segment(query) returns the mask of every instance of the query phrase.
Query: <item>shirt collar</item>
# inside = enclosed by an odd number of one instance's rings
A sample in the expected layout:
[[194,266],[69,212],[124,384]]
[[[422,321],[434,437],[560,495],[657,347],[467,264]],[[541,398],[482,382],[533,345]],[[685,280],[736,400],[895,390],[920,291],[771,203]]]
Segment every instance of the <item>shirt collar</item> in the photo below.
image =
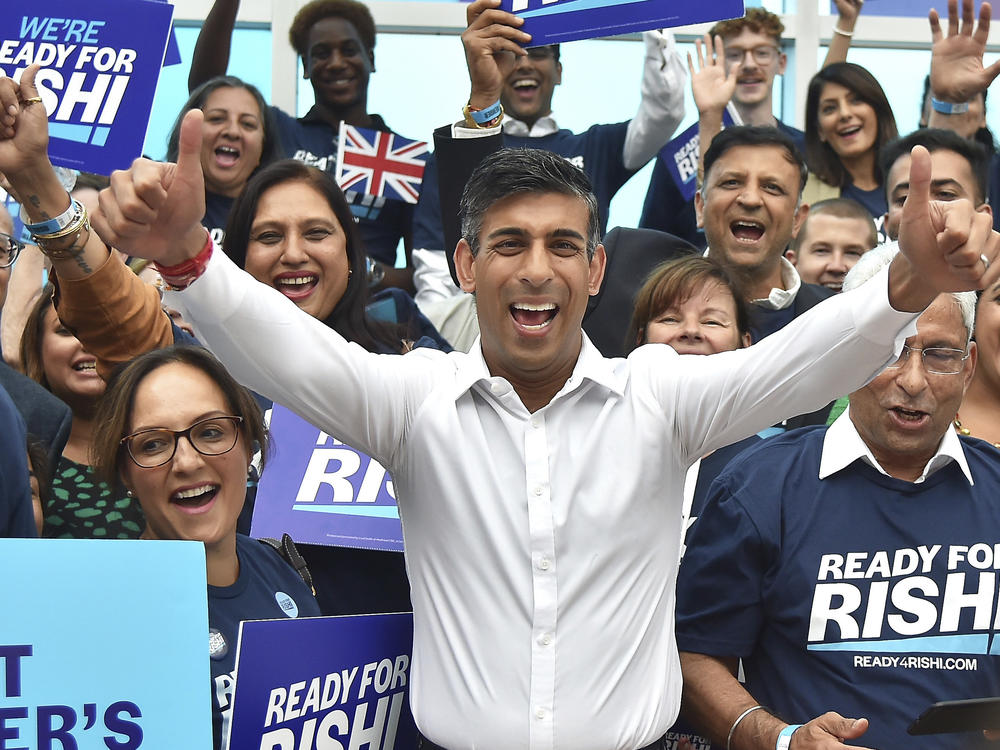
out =
[[[326,124],[327,120],[323,116],[321,108],[315,103],[299,121],[305,123],[317,123]],[[379,131],[387,131],[388,129],[382,117],[377,114],[369,114],[371,129]]]
[[[582,341],[581,350],[572,374],[564,386],[553,400],[557,399],[563,394],[576,389],[586,380],[594,383],[620,396],[624,395],[626,380],[622,359],[613,360],[604,357],[585,333],[581,331]],[[455,382],[455,396],[456,400],[476,385],[481,385],[485,390],[499,393],[504,391],[504,383],[509,388],[509,383],[502,377],[492,376],[483,355],[480,336],[476,340],[468,354],[461,357]]]
[[[860,458],[884,475],[888,476],[887,472],[881,467],[860,435],[850,417],[850,405],[828,429],[824,439],[818,479],[824,479],[844,469]],[[960,440],[954,430],[948,429],[942,439],[935,454],[926,464],[921,475],[914,483],[922,483],[932,474],[952,461],[956,462],[971,486],[975,484]]]
[[558,126],[552,112],[538,119],[530,129],[527,124],[520,120],[509,115],[505,115],[502,126],[504,134],[512,136],[529,137],[535,138],[547,136],[558,132]]
[[[776,310],[784,309],[792,305],[801,285],[801,280],[795,268],[787,258],[781,256],[779,260],[781,271],[781,280],[784,288],[772,288],[766,298],[750,300],[751,304],[764,308]],[[703,256],[710,257],[711,248],[709,247],[703,252]]]

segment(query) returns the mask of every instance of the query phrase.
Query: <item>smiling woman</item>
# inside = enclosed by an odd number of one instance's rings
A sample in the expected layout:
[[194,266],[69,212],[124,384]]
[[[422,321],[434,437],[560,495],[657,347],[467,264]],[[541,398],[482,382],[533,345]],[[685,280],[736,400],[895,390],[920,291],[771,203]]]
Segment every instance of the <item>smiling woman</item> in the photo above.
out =
[[105,390],[105,384],[96,371],[96,358],[85,350],[78,339],[60,322],[52,305],[52,291],[50,286],[43,293],[29,315],[21,342],[21,358],[26,374],[46,388],[70,407],[73,415],[70,435],[53,477],[48,504],[42,509],[44,519],[43,536],[66,538],[137,538],[142,531],[143,517],[138,505],[118,482],[106,483],[96,478],[90,459],[96,404]]
[[204,112],[201,162],[205,181],[206,211],[202,222],[218,242],[222,241],[224,228],[235,197],[241,192],[249,178],[261,167],[279,158],[279,149],[275,127],[269,109],[257,88],[233,76],[220,76],[206,82],[196,88],[182,107],[168,140],[167,161],[176,161],[179,145],[180,123],[186,113],[192,109],[200,109]]

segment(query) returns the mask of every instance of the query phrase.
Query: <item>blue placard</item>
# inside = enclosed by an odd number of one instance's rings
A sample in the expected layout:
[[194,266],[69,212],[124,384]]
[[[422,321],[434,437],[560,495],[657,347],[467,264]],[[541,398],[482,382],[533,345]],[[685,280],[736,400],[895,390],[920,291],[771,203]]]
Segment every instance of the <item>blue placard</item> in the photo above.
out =
[[411,613],[243,622],[240,629],[229,747],[268,750],[298,750],[318,748],[370,748],[374,750],[411,750],[417,746],[417,731],[409,709],[408,691],[413,629]]
[[[697,190],[697,173],[700,151],[699,125],[697,122],[674,138],[663,147],[659,153],[659,158],[663,160],[685,201],[692,201]],[[727,111],[723,111],[723,123],[724,127],[732,126],[733,120]]]
[[[867,16],[894,16],[927,18],[930,9],[935,7],[946,21],[947,13],[947,0],[866,0],[863,13]],[[836,17],[838,13],[835,3],[831,0],[830,5],[830,14]]]
[[92,0],[82,3],[71,0],[6,0],[0,16],[4,21],[0,33],[0,71],[18,80],[25,67],[36,62],[44,66],[35,80],[49,119],[50,142],[49,155],[54,164],[102,174],[127,167],[140,155],[171,25],[173,5],[149,0]]
[[297,542],[380,550],[403,551],[402,531],[391,477],[378,462],[359,451],[326,434],[286,408],[276,404],[272,408],[269,425],[273,449],[261,477],[255,503],[250,535],[256,538],[269,537],[279,538],[286,532]]
[[531,46],[561,43],[577,40],[630,33],[657,28],[664,28],[741,17],[745,12],[743,0],[704,0],[700,2],[688,2],[684,0],[502,0],[501,8],[525,18],[522,30],[532,35]]
[[172,541],[23,540],[1,539],[0,544],[0,599],[5,605],[0,624],[0,710],[0,746],[7,748],[78,748],[82,750],[157,748],[211,748],[212,742],[205,555],[201,543]]

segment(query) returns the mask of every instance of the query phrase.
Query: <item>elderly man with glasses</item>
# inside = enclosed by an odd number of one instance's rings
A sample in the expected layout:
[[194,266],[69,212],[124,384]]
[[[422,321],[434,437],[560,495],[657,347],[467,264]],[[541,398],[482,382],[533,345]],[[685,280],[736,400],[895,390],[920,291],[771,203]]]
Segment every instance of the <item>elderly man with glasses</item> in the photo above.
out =
[[[898,360],[850,397],[849,409],[828,428],[808,428],[768,440],[730,464],[714,485],[707,507],[692,528],[678,582],[677,633],[684,679],[684,706],[689,720],[719,745],[738,750],[788,748],[794,735],[794,747],[845,747],[844,740],[867,747],[954,750],[984,747],[985,738],[975,733],[912,737],[906,727],[932,702],[1000,695],[1000,647],[989,645],[997,616],[1000,465],[995,448],[986,442],[957,436],[951,425],[976,366],[976,344],[970,341],[975,311],[975,293],[941,294],[921,315]],[[848,276],[845,289],[856,286],[893,254],[885,247],[866,253]],[[745,685],[734,677],[738,659],[744,660]]]
[[13,222],[11,216],[4,206],[0,203],[0,312],[5,302],[11,267],[17,258],[23,246],[13,235]]

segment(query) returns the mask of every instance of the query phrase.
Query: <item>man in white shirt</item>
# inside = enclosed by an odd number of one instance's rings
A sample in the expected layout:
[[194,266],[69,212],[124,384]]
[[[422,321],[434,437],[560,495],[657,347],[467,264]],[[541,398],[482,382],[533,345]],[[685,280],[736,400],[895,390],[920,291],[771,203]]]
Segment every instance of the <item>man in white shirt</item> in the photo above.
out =
[[[678,582],[677,633],[683,671],[686,717],[719,744],[737,750],[789,748],[841,747],[844,739],[870,747],[927,750],[971,750],[986,741],[976,733],[912,737],[906,727],[935,701],[991,696],[1000,693],[1000,651],[988,645],[997,610],[997,571],[992,560],[1000,516],[995,500],[1000,481],[996,449],[982,440],[960,439],[951,425],[976,366],[976,344],[971,341],[976,302],[975,293],[941,294],[922,314],[899,359],[851,397],[849,409],[833,424],[765,441],[730,464],[713,486],[708,504],[692,529]],[[863,257],[848,277],[844,289],[854,288],[890,259],[894,250],[883,246]],[[747,680],[745,687],[736,681],[735,665],[742,658]],[[991,566],[983,567],[977,544],[990,551]]]
[[[816,408],[843,388],[857,389],[895,357],[916,316],[941,289],[990,284],[1000,269],[987,270],[1000,238],[965,204],[931,205],[926,201],[927,155],[918,151],[900,243],[906,252],[863,290],[827,302],[754,347],[707,357],[679,357],[669,347],[643,346],[626,360],[601,358],[580,330],[587,297],[599,290],[605,263],[594,199],[584,175],[562,158],[544,151],[501,151],[477,168],[465,197],[464,237],[455,254],[464,291],[476,293],[483,335],[469,354],[416,351],[398,358],[367,354],[241,271],[218,250],[205,249],[200,221],[200,112],[191,111],[183,123],[178,165],[140,161],[114,179],[93,222],[106,243],[155,259],[188,290],[168,296],[240,381],[376,458],[393,473],[403,523],[414,610],[414,641],[411,701],[418,726],[429,739],[447,748],[641,748],[660,737],[676,718],[680,695],[679,663],[673,633],[673,588],[679,556],[682,488],[686,467],[699,456],[759,430],[788,414]],[[97,268],[106,250],[89,242],[79,260]],[[29,75],[20,85],[23,98],[34,96]]]

